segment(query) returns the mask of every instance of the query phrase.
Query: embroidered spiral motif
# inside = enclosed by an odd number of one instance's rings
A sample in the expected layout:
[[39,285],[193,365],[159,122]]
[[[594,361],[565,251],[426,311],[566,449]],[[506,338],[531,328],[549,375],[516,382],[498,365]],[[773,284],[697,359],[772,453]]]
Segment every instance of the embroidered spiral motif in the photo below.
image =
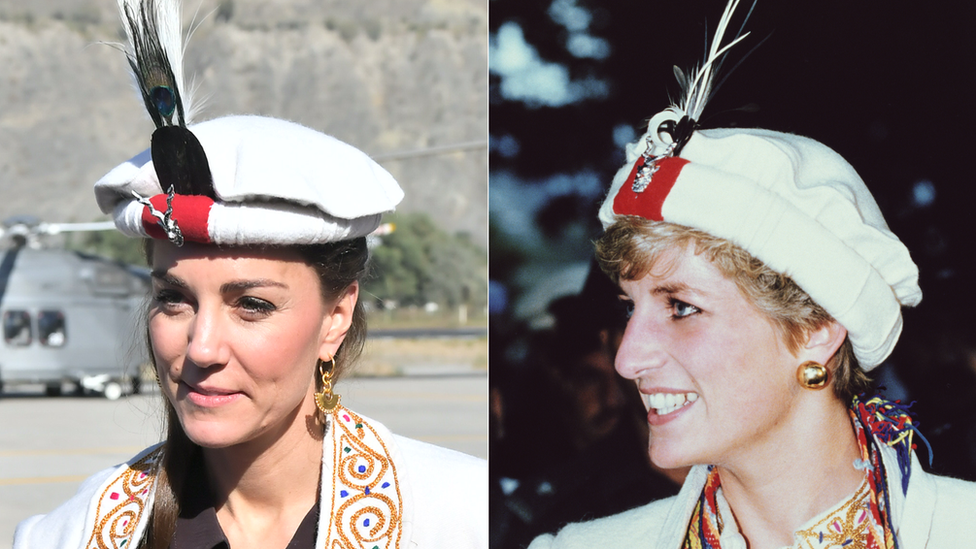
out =
[[333,500],[333,528],[327,548],[332,549],[397,549],[402,528],[401,523],[402,507],[395,467],[387,449],[378,435],[362,418],[344,408],[339,408],[334,415],[335,420],[335,496]]
[[340,466],[338,470],[342,482],[351,486],[360,487],[365,487],[385,475],[389,467],[389,462],[387,458],[361,443],[357,438],[345,435],[340,438],[342,448],[353,448],[340,457]]
[[103,491],[99,498],[96,510],[96,523],[91,537],[86,545],[87,549],[122,549],[132,544],[135,530],[151,499],[155,478],[154,470],[162,454],[160,449],[148,454],[114,478]]

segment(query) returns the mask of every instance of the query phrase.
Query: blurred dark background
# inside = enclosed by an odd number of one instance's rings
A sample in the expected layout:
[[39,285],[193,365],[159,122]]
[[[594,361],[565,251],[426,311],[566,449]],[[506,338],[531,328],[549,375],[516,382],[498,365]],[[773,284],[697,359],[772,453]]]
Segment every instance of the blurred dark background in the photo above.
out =
[[[845,1],[791,2],[759,1],[745,29],[752,34],[731,52],[719,80],[741,60],[704,111],[701,127],[758,127],[810,136],[835,149],[858,170],[880,205],[892,230],[905,242],[921,270],[922,304],[906,313],[905,329],[896,351],[875,376],[891,398],[914,400],[919,428],[935,449],[932,470],[976,481],[976,304],[973,215],[976,108],[972,99],[976,84],[976,5],[967,2]],[[594,238],[601,232],[595,214],[613,174],[623,163],[622,147],[643,133],[648,118],[663,109],[679,92],[672,65],[689,72],[701,60],[725,4],[724,0],[649,1],[593,0],[490,0],[490,177],[491,379],[495,430],[490,462],[494,479],[531,479],[547,466],[527,458],[527,441],[545,434],[554,439],[564,438],[540,421],[537,431],[513,435],[513,428],[566,402],[552,386],[553,371],[576,376],[572,358],[590,352],[612,328],[592,320],[599,302],[582,297]],[[513,525],[539,522],[535,515],[513,511],[511,483],[492,502],[506,505]],[[575,452],[564,449],[547,457],[550,464]],[[733,32],[752,2],[743,0]],[[922,448],[919,458],[926,464],[929,453]]]

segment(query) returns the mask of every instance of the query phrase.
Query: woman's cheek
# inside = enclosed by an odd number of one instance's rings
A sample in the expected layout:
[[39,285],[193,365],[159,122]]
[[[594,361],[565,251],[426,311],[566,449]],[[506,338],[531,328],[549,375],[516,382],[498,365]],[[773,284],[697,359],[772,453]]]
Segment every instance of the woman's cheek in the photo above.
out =
[[186,338],[179,335],[181,329],[178,323],[165,315],[159,314],[149,317],[149,334],[151,349],[155,359],[160,375],[172,368],[181,352],[179,348],[185,349],[186,343]]

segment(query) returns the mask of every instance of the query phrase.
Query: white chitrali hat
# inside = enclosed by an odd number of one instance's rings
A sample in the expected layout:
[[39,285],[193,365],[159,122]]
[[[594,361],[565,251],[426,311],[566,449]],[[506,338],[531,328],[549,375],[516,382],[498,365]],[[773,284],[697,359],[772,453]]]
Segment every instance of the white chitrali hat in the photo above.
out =
[[[226,245],[271,244],[307,244],[344,240],[367,235],[378,227],[382,214],[393,210],[404,194],[391,175],[361,151],[334,138],[291,122],[258,116],[233,116],[212,120],[187,127],[200,142],[208,160],[215,197],[174,194],[172,215],[186,240]],[[118,228],[129,236],[167,238],[152,211],[166,212],[168,196],[157,175],[149,149],[112,170],[95,184],[96,201],[103,212],[112,215]],[[139,202],[132,192],[151,201],[153,209]]]
[[816,141],[804,137],[759,129],[697,130],[696,122],[709,92],[711,63],[745,34],[723,48],[717,48],[735,0],[727,7],[705,66],[691,82],[678,73],[688,93],[682,106],[673,106],[652,118],[642,139],[626,148],[627,164],[618,171],[598,216],[606,229],[620,216],[635,216],[687,226],[733,242],[775,270],[790,277],[846,329],[861,367],[867,371],[879,365],[891,352],[902,330],[901,306],[915,306],[921,299],[917,268],[903,243],[890,231],[872,195],[854,169],[836,152]]
[[364,153],[332,137],[292,122],[257,116],[230,116],[196,124],[189,123],[193,108],[182,81],[182,38],[179,0],[119,0],[123,21],[130,42],[125,51],[148,111],[156,126],[151,147],[112,170],[95,184],[96,201],[103,213],[111,214],[119,230],[131,236],[167,239],[181,246],[184,241],[225,245],[286,245],[334,242],[368,235],[379,226],[382,214],[393,210],[404,194],[392,176]]

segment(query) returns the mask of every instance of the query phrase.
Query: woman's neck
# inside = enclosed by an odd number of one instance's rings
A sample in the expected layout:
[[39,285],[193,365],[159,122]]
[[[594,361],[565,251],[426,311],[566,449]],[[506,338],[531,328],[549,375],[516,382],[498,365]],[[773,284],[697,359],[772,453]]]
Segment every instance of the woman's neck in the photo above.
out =
[[203,455],[209,480],[214,494],[218,520],[228,538],[241,537],[257,540],[249,532],[269,532],[280,530],[280,536],[286,536],[285,544],[318,497],[322,450],[322,425],[316,420],[317,411],[311,399],[306,399],[281,429],[264,434],[257,439],[227,448],[203,448]]
[[750,549],[767,549],[793,545],[793,533],[814,517],[824,512],[854,492],[864,479],[864,473],[855,469],[852,463],[861,456],[845,405],[835,398],[824,394],[811,398],[799,398],[787,423],[770,435],[770,442],[737,459],[718,465],[723,492],[732,510],[741,533],[749,542]]

